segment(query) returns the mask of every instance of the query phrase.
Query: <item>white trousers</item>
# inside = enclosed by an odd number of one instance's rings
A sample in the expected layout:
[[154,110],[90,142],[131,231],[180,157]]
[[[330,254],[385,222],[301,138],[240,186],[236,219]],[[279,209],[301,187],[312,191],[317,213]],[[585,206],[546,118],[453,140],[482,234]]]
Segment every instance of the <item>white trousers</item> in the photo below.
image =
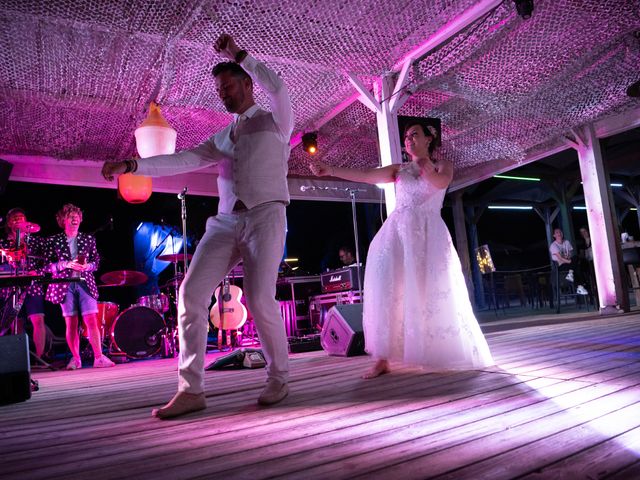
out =
[[285,206],[277,201],[260,205],[242,213],[220,214],[207,220],[206,230],[197,247],[184,280],[179,289],[178,320],[180,349],[179,362],[179,392],[200,393],[204,391],[204,365],[207,341],[209,313],[208,309],[213,292],[235,265],[242,261],[244,273],[243,285],[248,307],[252,314],[267,364],[267,377],[285,383],[288,379],[288,347],[286,333],[278,302],[275,298],[278,271],[284,248],[286,224]]

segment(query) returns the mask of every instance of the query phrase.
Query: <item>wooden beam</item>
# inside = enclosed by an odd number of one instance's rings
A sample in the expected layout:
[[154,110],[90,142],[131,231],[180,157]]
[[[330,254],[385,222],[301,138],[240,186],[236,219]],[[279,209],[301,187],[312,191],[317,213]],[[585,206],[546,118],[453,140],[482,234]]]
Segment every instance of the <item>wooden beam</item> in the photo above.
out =
[[[17,182],[43,183],[53,185],[64,185],[96,188],[117,189],[117,183],[104,180],[100,173],[103,162],[83,160],[58,160],[51,157],[37,156],[3,155],[2,158],[13,164],[10,181]],[[292,199],[343,202],[351,202],[346,189],[357,188],[361,190],[358,194],[356,200],[362,202],[378,203],[380,199],[380,190],[375,186],[333,179],[323,180],[317,177],[288,177],[288,187]],[[211,197],[218,196],[217,185],[217,169],[213,166],[193,173],[162,177],[157,177],[152,180],[154,193],[179,193],[186,185],[190,195]],[[318,188],[301,190],[304,187],[313,186]]]
[[[469,246],[467,237],[464,207],[462,196],[464,191],[457,191],[453,196],[453,217],[457,251],[461,264],[467,287],[467,291],[471,292],[473,286],[471,268],[471,262],[469,250]],[[470,296],[470,300],[475,304],[473,296]]]
[[[402,162],[399,130],[397,116],[390,108],[390,102],[387,100],[381,102],[380,109],[376,114],[378,136],[380,151],[380,160],[381,166],[387,166],[393,164],[398,164]],[[378,95],[382,99],[389,98],[395,84],[394,79],[392,74],[388,73],[381,78]],[[387,214],[389,214],[395,209],[395,186],[392,182],[384,185],[385,195],[385,199]]]
[[396,80],[394,89],[389,102],[389,108],[392,113],[397,113],[398,111],[410,96],[410,95],[403,91],[408,83],[409,73],[412,66],[412,62],[406,62],[403,66]]
[[614,206],[608,174],[603,159],[599,141],[593,125],[587,125],[580,128],[580,138],[584,139],[577,151],[582,178],[589,229],[593,240],[593,257],[601,311],[615,311],[618,305],[625,311],[629,311],[629,300],[622,277],[623,269],[622,255],[617,221],[614,217]]
[[359,100],[366,106],[374,112],[377,113],[381,111],[380,103],[376,100],[372,94],[362,83],[356,76],[350,73],[347,73],[347,77],[354,87],[360,94]]
[[[565,144],[557,144],[544,151],[531,155],[526,155],[524,159],[520,161],[511,159],[503,159],[492,162],[487,162],[481,165],[473,167],[463,173],[455,176],[453,181],[449,188],[450,192],[460,189],[479,182],[498,174],[503,173],[522,166],[550,156],[568,149],[569,148],[578,148]],[[621,114],[609,116],[597,121],[593,125],[597,138],[603,138],[639,127],[640,127],[640,106]]]
[[560,145],[538,154],[526,156],[522,161],[510,159],[503,159],[472,166],[459,175],[455,175],[454,179],[449,187],[450,192],[475,184],[499,174],[503,173],[562,151],[567,150],[567,145]]
[[394,65],[393,70],[398,71],[402,69],[404,65],[418,59],[447,41],[469,25],[480,19],[495,8],[502,3],[502,0],[481,0],[453,19],[439,29],[432,35],[414,49],[406,54],[403,58]]

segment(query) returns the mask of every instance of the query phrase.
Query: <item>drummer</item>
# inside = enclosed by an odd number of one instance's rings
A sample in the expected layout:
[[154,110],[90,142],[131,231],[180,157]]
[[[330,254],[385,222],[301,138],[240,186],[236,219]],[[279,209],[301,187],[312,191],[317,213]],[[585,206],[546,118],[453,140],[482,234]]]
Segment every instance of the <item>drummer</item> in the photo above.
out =
[[48,288],[46,298],[53,303],[60,304],[66,325],[66,340],[73,356],[66,368],[70,370],[82,369],[82,362],[80,357],[78,323],[80,313],[88,330],[88,337],[94,353],[94,368],[113,367],[114,363],[102,353],[102,342],[98,325],[98,292],[93,272],[98,269],[100,257],[97,250],[95,236],[78,231],[83,218],[82,210],[75,205],[65,204],[56,214],[56,220],[63,232],[49,238],[47,245],[47,257],[51,263],[49,267],[54,278],[69,279],[71,281],[50,284]]
[[[43,274],[42,260],[44,253],[44,239],[34,234],[41,229],[38,225],[27,221],[26,211],[18,207],[8,211],[6,215],[6,222],[4,230],[4,236],[0,241],[0,248],[13,251],[17,258],[23,255],[22,263],[28,272],[34,274]],[[41,358],[44,353],[46,338],[44,295],[44,289],[41,284],[35,283],[27,288],[21,311],[25,313],[33,325],[33,340],[37,356]],[[8,287],[0,290],[0,296],[7,301],[13,292],[13,287]]]

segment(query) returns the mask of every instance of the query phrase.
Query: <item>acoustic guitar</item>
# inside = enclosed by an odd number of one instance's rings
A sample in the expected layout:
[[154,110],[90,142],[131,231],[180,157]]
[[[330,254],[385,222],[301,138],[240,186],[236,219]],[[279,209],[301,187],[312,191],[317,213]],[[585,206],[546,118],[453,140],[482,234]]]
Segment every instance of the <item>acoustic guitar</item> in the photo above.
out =
[[241,328],[247,320],[247,308],[240,302],[243,292],[238,286],[230,284],[228,277],[225,277],[222,285],[217,287],[214,293],[216,300],[216,304],[210,309],[210,321],[213,326],[221,331],[237,329]]

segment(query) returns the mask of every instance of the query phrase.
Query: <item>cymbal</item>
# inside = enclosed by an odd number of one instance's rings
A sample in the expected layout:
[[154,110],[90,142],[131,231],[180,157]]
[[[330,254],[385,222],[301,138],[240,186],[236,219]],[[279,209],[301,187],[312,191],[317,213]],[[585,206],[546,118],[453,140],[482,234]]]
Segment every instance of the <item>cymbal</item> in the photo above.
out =
[[148,276],[142,272],[127,270],[120,271],[115,271],[106,273],[101,276],[100,280],[109,286],[133,286],[143,284],[148,280]]
[[40,231],[41,227],[37,224],[30,222],[22,222],[18,224],[13,228],[20,229],[22,232],[27,233],[36,233]]
[[[176,263],[184,260],[184,255],[183,253],[179,253],[177,254],[171,254],[161,255],[157,257],[157,260],[165,261],[170,262]],[[190,260],[193,256],[192,254],[187,254],[187,259]]]

